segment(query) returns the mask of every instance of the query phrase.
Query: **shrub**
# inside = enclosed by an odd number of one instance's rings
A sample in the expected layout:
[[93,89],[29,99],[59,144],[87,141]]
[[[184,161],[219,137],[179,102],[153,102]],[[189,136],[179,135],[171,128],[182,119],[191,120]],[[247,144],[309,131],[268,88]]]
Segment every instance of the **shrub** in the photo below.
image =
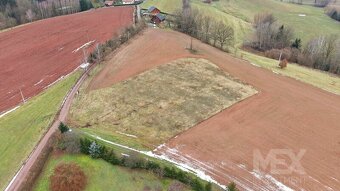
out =
[[191,182],[191,186],[194,191],[204,191],[205,190],[203,185],[197,178],[195,179]]
[[146,168],[145,161],[144,159],[140,157],[138,153],[134,152],[133,152],[131,153],[130,153],[128,157],[123,157],[125,158],[124,162],[124,166],[134,169],[135,168],[141,169],[145,169]]
[[172,167],[173,168],[165,167],[164,170],[164,176],[170,178],[175,179],[177,174],[176,173],[176,169]]
[[286,49],[273,49],[266,51],[265,50],[265,55],[266,57],[274,59],[279,60],[280,56],[281,52],[282,53],[281,57],[281,61],[282,59],[286,59],[289,60],[291,56],[291,50],[288,48],[284,48]]
[[101,157],[102,159],[114,165],[118,165],[120,164],[120,160],[117,156],[113,150],[108,151],[105,149],[104,148],[103,153]]
[[101,147],[102,146],[98,145],[94,140],[89,147],[89,150],[88,151],[91,157],[94,158],[99,158],[101,155]]
[[235,183],[234,182],[230,182],[232,183],[229,183],[227,187],[228,189],[228,191],[238,191],[238,190]]
[[68,153],[75,154],[80,153],[80,140],[79,135],[73,132],[68,132],[63,134],[62,139],[65,149],[66,152]]
[[84,139],[80,139],[80,152],[84,154],[89,154],[89,149],[92,142],[88,139],[86,138],[82,138]]
[[279,66],[281,69],[282,69],[287,67],[288,61],[285,59],[284,59],[280,61]]
[[69,131],[69,129],[62,121],[59,125],[58,129],[59,129],[61,133],[65,133],[65,132]]
[[53,175],[50,178],[50,187],[52,191],[81,191],[85,189],[87,181],[85,174],[78,165],[77,165],[73,163],[68,164],[62,163],[55,168]]
[[291,45],[292,48],[300,49],[302,45],[302,42],[300,38],[296,38],[292,44]]
[[209,181],[205,186],[205,191],[212,191],[212,185]]

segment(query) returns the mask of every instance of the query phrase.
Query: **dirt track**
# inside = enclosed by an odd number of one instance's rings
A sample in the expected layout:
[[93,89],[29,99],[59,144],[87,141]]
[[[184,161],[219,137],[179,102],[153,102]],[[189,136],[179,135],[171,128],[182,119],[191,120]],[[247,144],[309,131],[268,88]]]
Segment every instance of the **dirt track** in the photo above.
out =
[[4,32],[0,33],[0,113],[16,105],[21,102],[20,89],[21,88],[25,98],[31,97],[39,93],[47,86],[61,77],[71,72],[81,64],[83,56],[82,50],[75,52],[73,51],[89,41],[96,40],[94,44],[98,42],[102,42],[110,38],[119,31],[133,22],[133,7],[119,7],[115,8],[106,8],[93,10],[86,12],[70,15],[57,17],[39,21]]
[[[144,71],[157,65],[163,64],[175,59],[185,57],[203,57],[213,62],[230,74],[255,87],[260,93],[237,104],[170,140],[165,147],[158,149],[158,153],[164,154],[203,170],[224,185],[233,180],[243,190],[269,190],[290,189],[279,184],[279,182],[293,189],[318,190],[340,190],[340,125],[339,121],[340,111],[340,97],[296,80],[275,74],[268,70],[253,66],[246,62],[232,57],[216,49],[194,40],[194,47],[199,50],[199,55],[193,55],[184,49],[189,45],[190,38],[180,33],[155,29],[150,29],[116,54],[113,62],[106,66],[90,84],[89,89],[95,89],[105,87],[115,82],[120,81]],[[257,148],[265,158],[270,149],[288,149],[296,154],[302,149],[307,150],[300,161],[304,170],[305,174],[299,174],[295,172],[286,175],[269,173],[269,168],[261,170],[263,174],[256,174],[253,168],[253,153]],[[289,166],[291,161],[285,157]]]

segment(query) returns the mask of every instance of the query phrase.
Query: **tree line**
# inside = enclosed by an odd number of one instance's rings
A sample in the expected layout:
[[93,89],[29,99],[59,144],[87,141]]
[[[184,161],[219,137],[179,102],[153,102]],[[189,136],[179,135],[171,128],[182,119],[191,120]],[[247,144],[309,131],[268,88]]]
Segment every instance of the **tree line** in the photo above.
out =
[[43,19],[56,16],[76,13],[76,12],[88,10],[88,9],[92,8],[92,4],[90,0],[0,0],[0,30],[3,29],[30,22],[37,20]]
[[259,13],[254,16],[253,26],[254,28],[254,32],[250,39],[249,39],[244,42],[244,46],[250,47],[259,51],[264,52],[264,55],[271,58],[276,59],[280,58],[309,67],[337,74],[340,74],[340,39],[337,34],[325,35],[321,35],[312,39],[305,43],[304,47],[302,47],[302,41],[298,38],[294,38],[295,34],[293,29],[284,25],[280,25],[275,17],[270,13]]
[[200,14],[198,10],[190,8],[188,4],[184,4],[185,9],[178,11],[177,10],[175,14],[174,25],[174,29],[189,35],[193,37],[211,45],[227,52],[229,47],[234,45],[234,29],[229,25],[222,21],[219,21],[212,17]]

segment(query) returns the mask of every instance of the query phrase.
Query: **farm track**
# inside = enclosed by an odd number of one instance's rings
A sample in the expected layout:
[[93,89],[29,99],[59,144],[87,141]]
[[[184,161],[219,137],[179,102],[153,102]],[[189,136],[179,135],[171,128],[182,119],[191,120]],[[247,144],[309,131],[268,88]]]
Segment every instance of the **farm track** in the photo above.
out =
[[123,7],[105,8],[92,10],[85,12],[42,20],[20,27],[0,33],[0,113],[13,107],[19,104],[22,100],[20,93],[21,88],[25,99],[35,96],[52,83],[76,69],[82,63],[83,55],[82,49],[76,52],[74,51],[87,42],[96,40],[88,50],[88,52],[94,48],[94,44],[106,41],[125,27],[133,24],[133,7]]
[[[230,107],[218,114],[192,128],[169,140],[164,147],[159,148],[155,152],[168,156],[173,159],[203,170],[224,185],[234,180],[242,190],[287,190],[291,188],[295,190],[340,190],[340,138],[340,96],[322,90],[290,78],[275,74],[271,71],[252,65],[248,62],[233,57],[205,44],[194,40],[194,48],[198,50],[198,54],[192,55],[184,49],[189,46],[190,37],[177,32],[157,29],[148,29],[139,37],[127,46],[123,47],[93,80],[89,85],[88,90],[104,88],[154,67],[179,58],[189,57],[204,58],[211,61],[233,76],[255,87],[260,93]],[[300,161],[305,173],[301,174],[295,172],[285,175],[271,174],[269,169],[265,169],[260,173],[253,171],[253,152],[258,149],[265,157],[271,149],[288,149],[296,154],[303,148],[306,152]],[[287,160],[288,164],[292,161]]]

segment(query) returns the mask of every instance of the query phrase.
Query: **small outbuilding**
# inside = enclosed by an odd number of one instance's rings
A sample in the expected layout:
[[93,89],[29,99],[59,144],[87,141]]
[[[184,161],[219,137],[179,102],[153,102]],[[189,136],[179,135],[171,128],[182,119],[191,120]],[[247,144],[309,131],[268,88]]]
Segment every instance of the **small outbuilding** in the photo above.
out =
[[151,21],[152,23],[157,24],[161,23],[162,22],[165,20],[165,16],[163,14],[159,13],[157,15],[153,16],[152,15]]
[[154,6],[152,6],[148,8],[148,13],[151,15],[156,16],[156,15],[161,13],[161,11],[157,8]]
[[125,5],[134,4],[135,2],[135,0],[122,0],[122,3]]

